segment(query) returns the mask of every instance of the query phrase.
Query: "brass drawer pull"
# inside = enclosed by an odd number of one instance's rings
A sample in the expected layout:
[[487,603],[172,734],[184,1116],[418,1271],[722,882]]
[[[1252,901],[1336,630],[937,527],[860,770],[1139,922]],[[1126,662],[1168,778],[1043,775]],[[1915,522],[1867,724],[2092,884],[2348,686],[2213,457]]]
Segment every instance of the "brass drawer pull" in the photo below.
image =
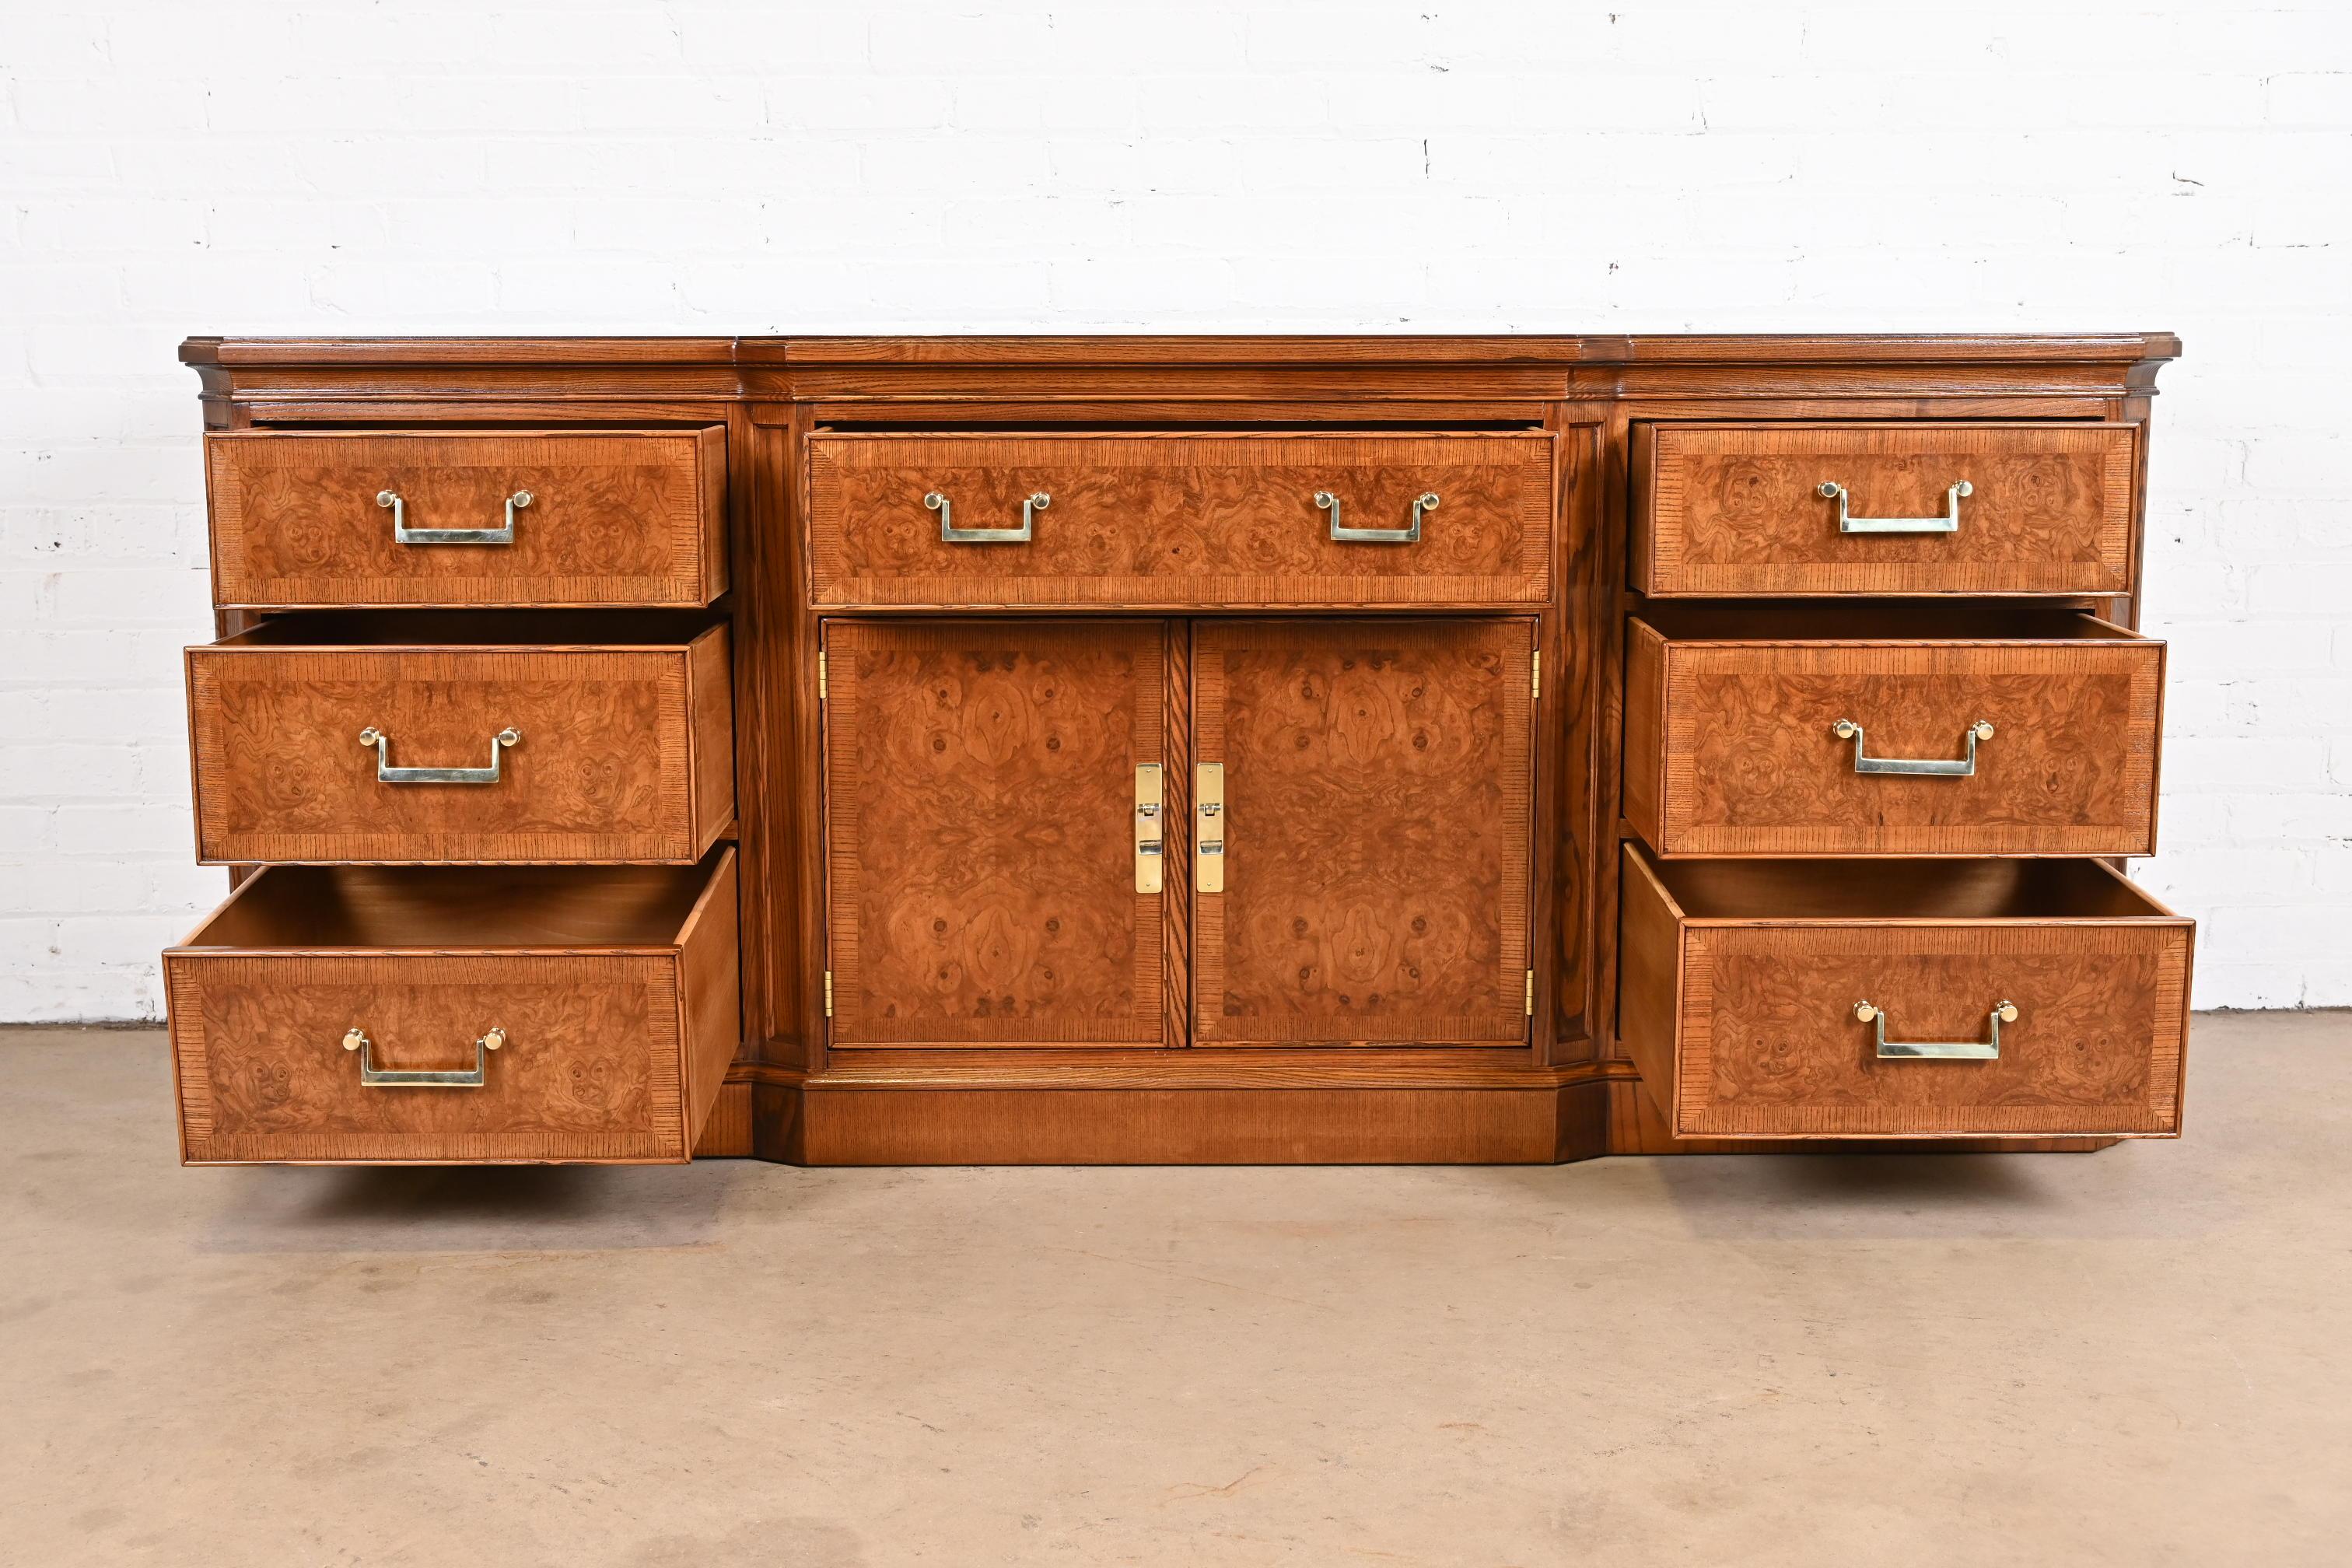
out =
[[394,784],[495,784],[500,781],[502,751],[517,744],[521,737],[519,731],[510,727],[500,731],[493,737],[490,762],[487,767],[395,767],[389,763],[388,748],[391,736],[372,725],[360,731],[359,742],[364,747],[373,747],[377,753],[377,776],[380,783]]
[[960,529],[951,524],[951,500],[942,492],[934,490],[924,495],[924,506],[940,513],[942,542],[1026,542],[1034,538],[1034,513],[1048,509],[1051,499],[1047,492],[1032,493],[1023,503],[1021,525],[1016,529]]
[[1853,1011],[1857,1020],[1875,1026],[1875,1056],[1883,1059],[1941,1059],[1997,1060],[2000,1053],[2000,1031],[2003,1024],[2016,1022],[2020,1009],[2006,998],[1996,1005],[1989,1016],[1989,1036],[1985,1041],[1937,1042],[1890,1042],[1886,1037],[1886,1012],[1866,1000],[1856,1003]]
[[513,544],[515,537],[516,512],[532,504],[533,497],[529,490],[518,490],[506,499],[504,525],[499,528],[435,528],[411,529],[404,524],[404,500],[395,490],[386,489],[376,494],[376,504],[392,511],[395,542],[402,544],[430,545],[451,544]]
[[1202,763],[1196,766],[1195,792],[1196,805],[1195,867],[1196,890],[1202,893],[1222,893],[1224,889],[1224,771],[1222,763]]
[[1329,536],[1332,541],[1397,543],[1411,543],[1420,541],[1423,515],[1439,508],[1440,497],[1436,492],[1424,492],[1412,503],[1410,526],[1401,529],[1343,527],[1341,523],[1341,503],[1339,497],[1328,490],[1318,490],[1313,496],[1314,504],[1329,513]]
[[1161,894],[1164,888],[1163,765],[1145,763],[1135,769],[1135,887],[1138,894]]
[[1946,512],[1942,516],[1924,518],[1862,518],[1850,515],[1848,489],[1841,482],[1824,480],[1817,487],[1821,497],[1836,500],[1839,532],[1850,534],[1871,533],[1956,533],[1959,523],[1959,500],[1973,493],[1970,482],[1961,479],[1948,489]]
[[1864,754],[1864,727],[1843,718],[1832,725],[1833,733],[1841,740],[1852,740],[1854,748],[1853,767],[1857,774],[1897,774],[1921,776],[1970,777],[1975,773],[1979,742],[1991,739],[1996,731],[1990,722],[1978,720],[1964,731],[1965,754],[1956,760],[1873,758]]
[[342,1048],[360,1053],[361,1080],[363,1087],[478,1088],[485,1085],[488,1053],[498,1050],[507,1043],[507,1030],[495,1026],[475,1040],[476,1058],[472,1069],[381,1069],[373,1064],[370,1049],[373,1043],[362,1028],[354,1026],[341,1038]]

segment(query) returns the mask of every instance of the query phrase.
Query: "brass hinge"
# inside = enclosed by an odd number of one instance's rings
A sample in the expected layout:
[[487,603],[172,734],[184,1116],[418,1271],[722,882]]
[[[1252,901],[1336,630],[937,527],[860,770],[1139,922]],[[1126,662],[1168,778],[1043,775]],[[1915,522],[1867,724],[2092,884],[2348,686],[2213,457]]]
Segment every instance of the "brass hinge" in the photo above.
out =
[[1525,1015],[1532,1018],[1534,1012],[1535,986],[1535,973],[1530,967],[1526,973],[1525,988]]
[[827,678],[827,660],[825,652],[820,650],[816,657],[817,693],[821,701],[826,700],[828,695]]
[[824,1016],[829,1019],[834,1016],[834,981],[833,973],[828,969],[824,974]]
[[1532,674],[1531,688],[1531,698],[1539,701],[1541,691],[1541,654],[1538,647],[1531,655]]

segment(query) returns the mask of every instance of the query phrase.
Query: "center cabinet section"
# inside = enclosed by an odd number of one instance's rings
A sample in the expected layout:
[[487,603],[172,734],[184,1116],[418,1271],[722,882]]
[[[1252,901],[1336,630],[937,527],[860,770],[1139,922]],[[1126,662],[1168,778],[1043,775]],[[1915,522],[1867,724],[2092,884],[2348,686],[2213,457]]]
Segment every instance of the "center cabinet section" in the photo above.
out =
[[827,622],[824,692],[831,1044],[836,1047],[1524,1045],[1529,969],[1535,623],[1526,618],[1372,620]]
[[819,432],[808,439],[808,511],[814,603],[827,608],[914,606],[961,608],[1087,606],[1175,610],[1307,606],[1347,608],[1540,606],[1549,601],[1558,442],[1549,431],[1383,434],[1186,433],[937,434]]

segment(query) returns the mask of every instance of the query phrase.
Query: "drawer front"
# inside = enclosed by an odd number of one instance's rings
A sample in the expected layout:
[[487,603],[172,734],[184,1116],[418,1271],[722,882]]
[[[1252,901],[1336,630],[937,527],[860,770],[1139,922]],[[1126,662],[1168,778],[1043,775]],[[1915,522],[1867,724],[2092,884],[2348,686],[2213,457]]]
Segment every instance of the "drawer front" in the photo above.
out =
[[[675,956],[173,955],[166,959],[185,1157],[189,1162],[307,1161],[683,1160],[688,1152],[678,965]],[[482,1069],[479,1088],[363,1085],[361,1056],[342,1044],[354,1027],[367,1035],[369,1065],[385,1072]],[[480,1052],[475,1042],[494,1027],[507,1031],[500,1048]]]
[[2179,1131],[2192,927],[2179,918],[2003,920],[1680,919],[1630,849],[1623,881],[1623,1033],[1648,1087],[1681,1138],[2174,1135]]
[[[289,1161],[351,1163],[684,1162],[706,1125],[740,1039],[736,871],[732,850],[719,850],[705,867],[658,881],[636,873],[578,873],[566,898],[549,898],[545,874],[473,872],[490,911],[470,899],[453,906],[449,889],[383,874],[331,884],[281,881],[298,873],[266,869],[244,884],[185,945],[163,954],[184,1161],[191,1163]],[[531,951],[484,946],[484,934],[504,929]]]
[[1669,641],[1640,619],[1629,624],[1626,816],[1653,847],[1666,855],[2147,855],[2153,853],[2164,645],[2141,639],[2055,643],[1841,643],[1756,645]]
[[[694,862],[732,819],[732,763],[726,632],[717,627],[683,647],[632,649],[387,648],[193,648],[188,658],[199,858],[208,863],[334,862]],[[466,770],[465,783],[415,777],[425,769]]]
[[229,606],[705,605],[726,590],[724,432],[717,426],[700,431],[507,434],[226,432],[206,437],[216,603]]
[[1652,595],[2038,594],[2115,595],[2128,592],[2137,462],[2134,427],[2121,424],[1640,425],[1634,430],[1633,582]]
[[[1162,608],[1319,605],[1539,605],[1548,601],[1556,441],[1548,432],[1495,435],[1334,436],[967,436],[819,435],[810,439],[810,537],[815,601],[827,606],[931,605],[966,607],[1097,605]],[[950,541],[944,530],[1022,532],[1029,537]],[[1334,538],[1334,528],[1379,537]]]

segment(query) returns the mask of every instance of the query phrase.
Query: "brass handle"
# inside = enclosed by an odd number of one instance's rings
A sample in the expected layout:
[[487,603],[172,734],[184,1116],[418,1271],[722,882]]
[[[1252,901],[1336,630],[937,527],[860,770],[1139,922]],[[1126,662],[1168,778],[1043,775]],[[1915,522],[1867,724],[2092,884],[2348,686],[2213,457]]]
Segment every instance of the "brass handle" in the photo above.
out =
[[1861,1022],[1875,1025],[1875,1056],[1883,1059],[1947,1059],[1997,1060],[2000,1054],[2000,1026],[2017,1020],[2020,1009],[2006,998],[1993,1007],[1989,1016],[1989,1036],[1985,1041],[1939,1042],[1890,1042],[1886,1037],[1886,1011],[1865,1000],[1854,1004],[1853,1016]]
[[1409,543],[1420,541],[1423,515],[1439,508],[1440,497],[1434,492],[1424,492],[1412,503],[1410,524],[1401,529],[1343,527],[1341,523],[1341,501],[1332,491],[1319,490],[1313,495],[1314,504],[1329,513],[1329,536],[1332,541],[1397,543]]
[[1224,769],[1222,763],[1203,763],[1196,765],[1195,790],[1195,890],[1203,893],[1222,893],[1224,889],[1225,826],[1224,822]]
[[372,725],[360,731],[359,742],[364,747],[373,746],[377,753],[377,776],[380,783],[394,784],[495,784],[499,782],[503,750],[516,745],[521,738],[520,731],[510,727],[499,731],[492,739],[489,765],[480,768],[449,767],[395,767],[388,762],[389,734]]
[[1145,763],[1135,769],[1135,888],[1139,894],[1160,894],[1164,887],[1163,765]]
[[1851,515],[1849,492],[1843,483],[1823,480],[1817,489],[1822,498],[1836,500],[1838,526],[1841,533],[1956,533],[1959,523],[1959,499],[1972,494],[1972,485],[1963,479],[1950,486],[1947,495],[1947,508],[1943,516],[1925,518],[1863,518]]
[[519,490],[507,497],[502,528],[408,528],[404,521],[404,500],[395,491],[388,489],[378,493],[375,503],[392,511],[395,542],[402,544],[433,545],[445,544],[513,544],[517,511],[532,504],[533,497],[529,490]]
[[1034,514],[1048,508],[1051,502],[1050,495],[1044,491],[1034,493],[1023,501],[1022,522],[1018,529],[960,529],[952,524],[951,502],[944,493],[934,490],[924,495],[924,506],[940,513],[942,542],[1029,542],[1034,537]]
[[373,1064],[370,1047],[373,1043],[362,1028],[353,1026],[341,1037],[342,1049],[360,1053],[361,1080],[363,1087],[478,1088],[485,1085],[487,1055],[507,1045],[508,1033],[502,1026],[491,1028],[475,1041],[475,1063],[471,1069],[380,1069]]
[[1994,725],[1979,719],[1964,731],[1964,755],[1957,760],[1874,758],[1864,752],[1865,733],[1863,726],[1844,718],[1832,724],[1832,731],[1840,740],[1852,740],[1854,748],[1853,767],[1857,774],[1897,774],[1919,776],[1969,777],[1975,775],[1978,743],[1994,737]]

